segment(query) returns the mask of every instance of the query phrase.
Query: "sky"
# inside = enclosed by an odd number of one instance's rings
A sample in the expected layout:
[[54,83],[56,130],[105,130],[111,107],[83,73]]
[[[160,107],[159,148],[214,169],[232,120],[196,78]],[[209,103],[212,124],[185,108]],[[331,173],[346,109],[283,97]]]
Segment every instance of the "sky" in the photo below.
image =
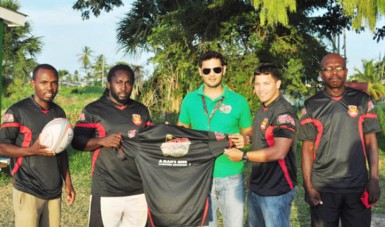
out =
[[[32,33],[33,35],[42,37],[43,45],[43,50],[37,57],[39,63],[50,63],[58,69],[65,69],[72,73],[80,68],[80,64],[79,59],[83,49],[86,46],[90,47],[95,56],[102,54],[107,58],[108,64],[113,64],[119,61],[123,61],[132,64],[144,66],[147,71],[151,73],[151,68],[147,60],[150,54],[143,54],[139,56],[125,55],[119,48],[116,37],[116,33],[117,23],[123,18],[130,8],[130,1],[126,1],[123,7],[116,8],[111,12],[107,13],[103,11],[99,17],[92,16],[87,20],[82,20],[80,12],[72,10],[72,5],[76,0],[71,1],[65,0],[19,0],[21,7],[19,12],[27,15],[27,19],[32,25]],[[359,34],[349,31],[346,36],[347,56],[347,66],[349,70],[349,75],[354,73],[354,68],[362,69],[362,60],[378,60],[385,57],[385,40],[381,40],[379,43],[372,39],[373,35],[370,31],[363,32]],[[385,25],[383,17],[381,23]]]

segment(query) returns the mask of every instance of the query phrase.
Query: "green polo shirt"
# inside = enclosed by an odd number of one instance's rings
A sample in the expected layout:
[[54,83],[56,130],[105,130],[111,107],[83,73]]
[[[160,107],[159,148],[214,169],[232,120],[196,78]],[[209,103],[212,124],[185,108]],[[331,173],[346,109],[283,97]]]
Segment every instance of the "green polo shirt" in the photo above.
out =
[[[184,124],[190,125],[192,129],[202,130],[206,130],[228,134],[240,133],[242,128],[247,128],[252,126],[252,118],[248,102],[243,96],[230,90],[225,85],[223,95],[214,100],[212,100],[204,94],[203,89],[204,85],[201,85],[198,89],[187,94],[182,103],[181,111],[179,117],[179,121]],[[214,177],[221,178],[238,174],[243,172],[243,162],[232,162],[227,156],[222,154],[216,159],[214,169]],[[222,101],[212,116],[209,124],[209,117],[217,105],[222,99]],[[202,99],[203,95],[207,109],[207,114],[204,109],[204,102]]]

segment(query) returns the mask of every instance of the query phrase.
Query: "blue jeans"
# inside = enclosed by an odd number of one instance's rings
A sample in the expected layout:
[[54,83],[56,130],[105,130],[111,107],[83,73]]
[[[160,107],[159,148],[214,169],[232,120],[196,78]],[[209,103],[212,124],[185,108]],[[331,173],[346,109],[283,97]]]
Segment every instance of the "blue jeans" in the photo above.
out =
[[222,215],[224,227],[242,227],[244,224],[244,179],[243,174],[236,175],[224,178],[214,178],[210,196],[209,225],[211,227],[218,227],[218,216],[217,214],[218,208]]
[[259,196],[253,192],[249,191],[248,198],[248,219],[249,227],[290,227],[290,220],[291,204],[294,199],[295,195],[296,187],[289,192],[285,194],[277,196]]

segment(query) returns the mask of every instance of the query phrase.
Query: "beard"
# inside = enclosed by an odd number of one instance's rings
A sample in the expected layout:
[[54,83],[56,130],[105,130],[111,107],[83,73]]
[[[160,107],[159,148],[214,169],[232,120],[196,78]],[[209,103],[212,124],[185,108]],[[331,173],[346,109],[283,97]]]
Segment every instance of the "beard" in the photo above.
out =
[[123,97],[119,96],[120,95],[112,90],[110,90],[110,95],[114,100],[120,104],[124,105],[127,104],[128,100],[129,101],[131,93],[125,93],[127,94]]

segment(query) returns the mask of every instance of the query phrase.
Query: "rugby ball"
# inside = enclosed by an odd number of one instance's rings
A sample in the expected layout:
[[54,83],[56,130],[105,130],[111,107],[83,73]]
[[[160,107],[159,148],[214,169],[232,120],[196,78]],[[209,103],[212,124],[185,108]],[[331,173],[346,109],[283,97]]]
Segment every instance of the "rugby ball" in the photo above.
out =
[[67,147],[71,142],[73,138],[73,129],[72,125],[68,119],[64,118],[56,118],[46,124],[42,131],[40,135],[40,144],[46,146],[47,148],[46,149],[52,152],[57,154],[61,152],[67,148]]

